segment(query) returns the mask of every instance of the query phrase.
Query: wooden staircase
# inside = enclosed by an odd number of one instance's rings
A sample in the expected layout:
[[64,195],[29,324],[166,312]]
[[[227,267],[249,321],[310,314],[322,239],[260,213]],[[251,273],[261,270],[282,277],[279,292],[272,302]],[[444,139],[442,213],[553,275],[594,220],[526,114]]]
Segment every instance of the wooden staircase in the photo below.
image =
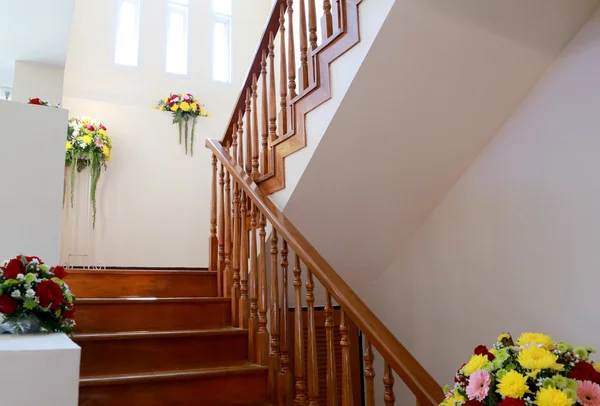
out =
[[248,330],[231,327],[231,299],[217,297],[217,273],[206,271],[172,270],[164,271],[140,270],[113,270],[101,271],[73,270],[66,281],[77,296],[77,325],[74,341],[82,347],[80,406],[162,406],[182,404],[189,405],[267,405],[267,368],[248,362]]

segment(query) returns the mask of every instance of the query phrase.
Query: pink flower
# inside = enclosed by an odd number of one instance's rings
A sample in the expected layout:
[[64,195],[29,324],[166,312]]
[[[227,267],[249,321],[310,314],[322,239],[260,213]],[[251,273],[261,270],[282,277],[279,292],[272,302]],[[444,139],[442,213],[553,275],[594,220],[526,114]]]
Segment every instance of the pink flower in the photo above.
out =
[[[474,400],[483,401],[488,394],[490,385],[490,377],[488,372],[484,370],[478,370],[472,374],[469,378],[469,382],[466,390],[469,400]],[[600,405],[593,405],[596,406],[600,406]]]
[[578,381],[578,388],[577,393],[580,403],[585,406],[600,406],[600,385],[597,384],[590,381]]
[[99,139],[96,140],[96,144],[98,147],[102,147],[103,145],[102,141]]

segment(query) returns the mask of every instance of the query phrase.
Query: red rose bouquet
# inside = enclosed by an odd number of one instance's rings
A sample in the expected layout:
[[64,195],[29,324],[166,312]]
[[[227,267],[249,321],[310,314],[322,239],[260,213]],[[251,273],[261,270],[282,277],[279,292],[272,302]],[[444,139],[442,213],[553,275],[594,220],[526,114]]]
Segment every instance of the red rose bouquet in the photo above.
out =
[[597,351],[592,347],[574,346],[565,342],[556,342],[549,336],[538,333],[523,333],[515,343],[509,334],[501,334],[491,350],[484,346],[478,346],[468,362],[459,369],[455,377],[453,387],[445,386],[446,398],[441,406],[600,406],[600,364],[591,360],[591,355]]
[[25,334],[41,332],[62,332],[70,335],[75,324],[74,318],[75,312],[74,307],[75,297],[63,279],[68,275],[62,266],[48,267],[39,258],[20,255],[13,259],[0,263],[0,334]]

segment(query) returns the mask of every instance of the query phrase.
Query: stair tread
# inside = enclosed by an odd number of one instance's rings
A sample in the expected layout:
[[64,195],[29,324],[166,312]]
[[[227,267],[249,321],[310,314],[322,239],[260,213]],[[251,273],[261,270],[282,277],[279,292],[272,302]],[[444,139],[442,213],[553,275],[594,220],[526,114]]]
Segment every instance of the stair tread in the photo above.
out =
[[113,340],[120,339],[118,340],[153,338],[161,338],[184,337],[196,336],[247,335],[249,330],[232,327],[216,327],[218,328],[196,329],[175,330],[163,331],[130,331],[118,332],[96,333],[83,333],[74,335],[74,341]]
[[127,275],[131,276],[136,275],[169,275],[178,274],[194,276],[195,275],[217,275],[217,271],[186,269],[142,269],[138,270],[134,269],[113,269],[97,270],[75,269],[69,269],[68,272],[71,275]]
[[216,297],[162,297],[158,298],[154,297],[130,297],[124,298],[120,297],[118,298],[77,298],[77,304],[116,304],[139,303],[155,304],[166,303],[186,303],[195,302],[199,303],[214,302],[230,302],[232,298]]
[[127,374],[103,375],[90,376],[80,379],[80,386],[94,386],[124,384],[140,382],[189,379],[205,377],[211,377],[227,375],[236,375],[254,373],[267,373],[268,367],[255,364],[245,361],[225,361],[227,362],[208,363],[196,368],[167,371]]

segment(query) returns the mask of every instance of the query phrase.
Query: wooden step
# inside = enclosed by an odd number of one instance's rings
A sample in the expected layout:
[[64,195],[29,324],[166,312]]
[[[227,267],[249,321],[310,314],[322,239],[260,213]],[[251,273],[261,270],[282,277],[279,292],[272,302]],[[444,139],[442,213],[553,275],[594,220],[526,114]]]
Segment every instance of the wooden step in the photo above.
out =
[[231,326],[231,299],[225,298],[201,298],[182,297],[178,298],[78,298],[76,304],[76,333],[91,333],[137,331],[161,331],[190,329],[194,330],[218,327]]
[[267,395],[267,368],[245,362],[230,362],[230,363],[195,369],[131,375],[98,376],[80,379],[79,406],[115,406],[138,405],[143,406],[192,405],[221,406],[230,405],[257,405],[266,403]]
[[149,332],[133,332],[78,334],[74,337],[74,341],[82,347],[81,370],[81,377],[93,375],[133,374],[147,372],[154,372],[194,368],[210,362],[225,361],[236,361],[246,360],[248,356],[248,330],[226,327],[214,329]]
[[69,270],[69,275],[66,280],[72,292],[78,297],[94,298],[159,297],[189,297],[193,296],[204,297],[214,297],[217,293],[217,273],[208,271],[172,270],[120,270]]

